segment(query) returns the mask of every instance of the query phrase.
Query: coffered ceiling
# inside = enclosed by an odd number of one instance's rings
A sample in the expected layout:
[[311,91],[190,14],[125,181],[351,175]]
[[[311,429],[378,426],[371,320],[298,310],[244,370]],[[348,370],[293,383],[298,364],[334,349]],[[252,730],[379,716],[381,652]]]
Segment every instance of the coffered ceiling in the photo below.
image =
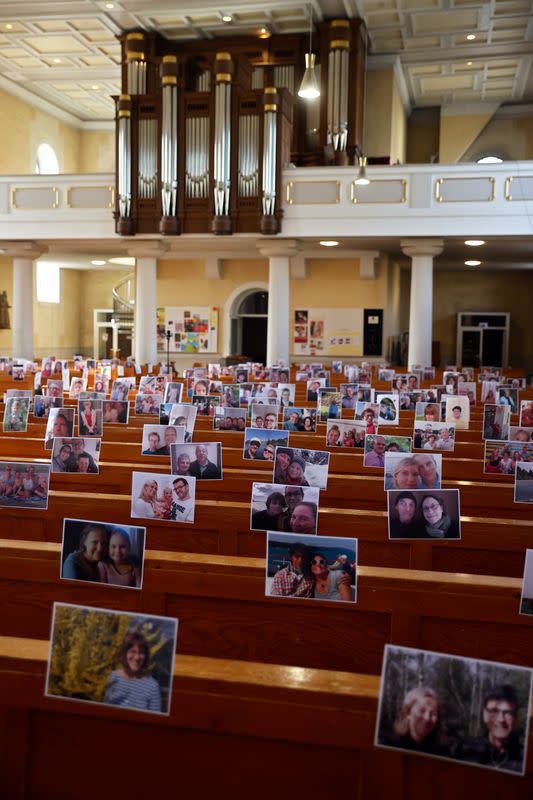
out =
[[[274,33],[305,32],[308,28],[309,10],[312,6],[315,22],[334,17],[363,17],[370,32],[372,59],[389,63],[397,58],[412,107],[461,103],[518,103],[533,100],[533,12],[531,0],[493,0],[473,3],[468,0],[313,0],[309,3],[286,0],[221,0],[218,4],[202,0],[109,0],[19,0],[15,2],[0,2],[0,88],[17,92],[28,100],[47,102],[78,124],[112,121],[114,109],[109,96],[120,92],[120,50],[115,34],[130,29],[158,30],[169,39],[186,40],[257,34],[262,27]],[[228,24],[221,19],[225,13],[233,17]]]

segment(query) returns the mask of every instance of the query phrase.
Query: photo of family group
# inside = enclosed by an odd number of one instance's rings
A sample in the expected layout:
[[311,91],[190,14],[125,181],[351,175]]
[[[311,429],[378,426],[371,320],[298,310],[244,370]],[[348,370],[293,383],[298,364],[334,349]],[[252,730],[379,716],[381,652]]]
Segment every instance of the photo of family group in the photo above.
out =
[[311,535],[317,534],[319,496],[320,490],[314,487],[287,486],[276,484],[252,483],[250,529],[255,530],[266,530],[281,531]]
[[222,447],[221,443],[206,442],[206,443],[187,444],[179,443],[170,445],[171,471],[174,475],[191,476],[199,480],[222,480]]
[[277,446],[275,456],[273,483],[300,486],[313,486],[323,489],[327,488],[328,473],[330,456],[329,452]]
[[391,435],[384,435],[378,434],[368,435],[365,436],[363,465],[369,467],[376,467],[383,468],[385,465],[385,452],[410,453],[412,449],[412,441],[411,437]]
[[525,770],[526,745],[528,738],[533,670],[523,667],[389,645],[385,645],[375,737],[375,746],[404,750],[410,753],[440,758],[523,776]]
[[415,421],[413,435],[413,445],[414,449],[434,450],[453,451],[455,446],[455,425],[444,422],[427,422],[422,426],[418,425]]
[[6,399],[3,420],[3,432],[23,432],[27,431],[29,411],[31,402],[29,398],[10,397]]
[[135,395],[134,408],[134,413],[137,415],[144,415],[159,416],[159,408],[163,401],[163,395],[159,393],[157,394],[145,394],[139,393]]
[[302,433],[312,433],[316,432],[316,419],[317,413],[316,408],[293,408],[283,407],[283,429],[291,432]]
[[71,407],[69,408],[59,407],[61,408],[51,408],[48,417],[45,433],[45,441],[44,446],[46,450],[52,450],[53,446],[53,439],[57,437],[62,437],[69,438],[73,436],[74,430],[74,425],[75,409]]
[[247,413],[245,409],[235,408],[231,408],[223,406],[215,408],[215,413],[213,417],[213,430],[218,431],[237,431],[244,432],[246,425],[246,419]]
[[252,428],[246,428],[245,433],[243,451],[243,458],[249,460],[256,460],[273,461],[275,456],[276,447],[281,446],[287,446],[289,439],[289,432],[281,430],[266,430],[262,428]]
[[269,531],[267,535],[266,578],[265,595],[272,597],[284,597],[356,603],[357,594],[357,540],[349,538],[317,536],[310,536]]
[[103,424],[122,424],[127,425],[129,418],[129,401],[121,401],[103,400]]
[[146,528],[105,522],[65,518],[63,522],[63,530],[61,560],[61,579],[98,583],[121,587],[141,589],[143,580],[144,554]]
[[99,461],[101,445],[101,439],[68,438],[54,437],[51,461],[51,472],[56,473],[86,473],[95,474],[99,473]]
[[135,614],[119,611],[65,604],[54,602],[45,693],[47,697],[55,697],[149,713],[168,715],[170,711],[174,658],[177,636],[178,620],[166,617]]
[[526,551],[522,589],[520,607],[520,614],[533,615],[533,549],[527,549]]
[[213,417],[217,408],[221,405],[221,400],[220,396],[214,395],[192,395],[191,399],[191,403],[196,409],[199,416]]
[[514,501],[521,503],[533,503],[533,463],[518,461],[516,464],[514,493]]
[[123,377],[114,381],[112,387],[109,399],[113,401],[119,401],[123,402],[128,400],[129,392],[135,389],[136,381],[135,377]]
[[139,382],[138,392],[141,394],[164,394],[165,392],[167,381],[167,375],[142,375]]
[[367,427],[364,421],[328,420],[326,431],[326,446],[331,447],[354,448],[363,448],[364,444]]
[[33,464],[13,462],[2,462],[0,473],[0,507],[47,509],[50,477],[50,466],[42,464]]
[[485,440],[484,465],[484,474],[491,474],[514,475],[517,462],[533,462],[533,443],[529,442],[521,442],[499,441]]
[[175,443],[180,443],[184,441],[185,433],[185,426],[160,425],[154,424],[144,424],[141,449],[142,455],[153,456],[170,456],[170,446]]
[[193,523],[195,512],[195,498],[196,478],[170,474],[164,474],[133,472],[132,477],[131,508],[131,517],[163,520],[167,521]]
[[409,490],[387,490],[388,525],[389,539],[440,539],[444,540],[461,538],[460,512],[459,489],[434,490],[430,492],[424,489],[413,489]]
[[385,455],[384,470],[385,475],[384,486],[385,490],[424,489],[440,489],[442,472],[442,454],[419,453],[406,456],[402,453],[387,451]]

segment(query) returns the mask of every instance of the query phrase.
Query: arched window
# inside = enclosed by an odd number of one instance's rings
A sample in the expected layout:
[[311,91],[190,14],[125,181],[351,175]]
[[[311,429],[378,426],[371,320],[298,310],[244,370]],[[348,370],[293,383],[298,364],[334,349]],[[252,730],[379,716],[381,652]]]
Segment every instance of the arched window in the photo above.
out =
[[59,174],[59,166],[57,157],[52,147],[46,143],[41,143],[37,150],[35,169],[36,174]]
[[480,157],[475,162],[482,165],[491,164],[496,164],[503,163],[504,159],[500,156],[496,154],[491,154]]
[[265,362],[266,356],[266,346],[268,311],[268,292],[257,287],[250,287],[235,299],[230,313],[231,325],[230,345],[229,354],[245,355],[254,361]]

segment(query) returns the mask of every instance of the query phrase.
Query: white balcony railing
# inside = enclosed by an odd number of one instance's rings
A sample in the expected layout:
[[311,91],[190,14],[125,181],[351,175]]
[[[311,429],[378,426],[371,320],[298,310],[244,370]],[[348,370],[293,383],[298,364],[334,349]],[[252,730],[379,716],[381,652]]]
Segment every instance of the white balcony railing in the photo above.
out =
[[[371,184],[361,188],[354,184],[356,170],[352,167],[284,169],[282,184],[284,214],[282,228],[282,237],[365,236],[460,236],[464,234],[515,236],[531,235],[533,214],[533,161],[484,166],[472,164],[444,165],[412,165],[368,168]],[[114,206],[114,177],[111,173],[90,175],[22,176],[0,176],[0,239],[115,239],[112,211]]]

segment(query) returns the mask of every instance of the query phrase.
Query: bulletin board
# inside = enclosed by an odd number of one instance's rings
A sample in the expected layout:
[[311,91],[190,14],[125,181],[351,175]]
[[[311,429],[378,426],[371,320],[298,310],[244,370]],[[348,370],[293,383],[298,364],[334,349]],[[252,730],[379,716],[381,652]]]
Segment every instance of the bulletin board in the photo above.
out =
[[166,353],[167,349],[166,330],[171,332],[169,352],[174,354],[179,353],[216,353],[218,348],[218,308],[212,307],[158,307],[157,312],[157,346],[158,352]]
[[294,355],[363,356],[363,342],[364,310],[356,308],[314,308],[302,309],[298,308],[294,310],[293,323],[293,351]]

